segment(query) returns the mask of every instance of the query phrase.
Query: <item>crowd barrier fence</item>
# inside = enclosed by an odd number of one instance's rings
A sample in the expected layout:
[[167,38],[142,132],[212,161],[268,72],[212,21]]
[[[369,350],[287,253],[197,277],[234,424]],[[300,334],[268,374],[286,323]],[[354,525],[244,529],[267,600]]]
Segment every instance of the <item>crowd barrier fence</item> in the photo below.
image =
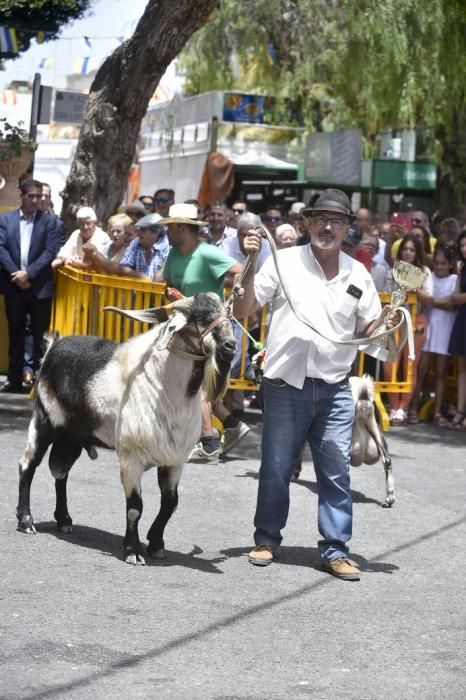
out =
[[[56,331],[61,335],[79,334],[84,335],[95,335],[119,342],[123,342],[132,336],[147,331],[150,325],[122,317],[116,314],[102,311],[104,307],[110,305],[125,309],[140,309],[158,306],[166,303],[164,295],[166,287],[165,283],[154,283],[146,280],[87,272],[65,266],[57,271],[56,280],[56,290],[52,312],[51,331]],[[392,393],[410,393],[412,389],[413,361],[408,361],[403,369],[403,373],[400,377],[396,363],[390,366],[390,376],[387,376],[387,367],[360,352],[356,362],[357,374],[361,377],[370,362],[371,373],[375,380],[375,400],[380,416],[381,427],[385,431],[389,430],[389,419],[381,395]],[[243,332],[242,343],[241,363],[238,377],[230,378],[229,388],[233,389],[254,391],[258,389],[255,379],[246,376],[248,367],[249,339]],[[264,343],[266,334],[267,306],[260,312],[259,323],[258,341]],[[414,326],[416,319],[416,294],[409,294],[407,300]],[[382,305],[390,302],[390,294],[380,293]],[[245,328],[249,329],[249,321],[245,320],[243,324]],[[448,384],[455,382],[452,376]]]

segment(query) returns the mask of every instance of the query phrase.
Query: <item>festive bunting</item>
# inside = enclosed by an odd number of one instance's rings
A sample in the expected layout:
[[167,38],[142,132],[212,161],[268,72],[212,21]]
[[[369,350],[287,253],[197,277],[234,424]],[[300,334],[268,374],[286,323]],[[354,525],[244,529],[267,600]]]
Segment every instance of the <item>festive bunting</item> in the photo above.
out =
[[53,64],[53,63],[52,59],[48,58],[43,58],[39,61],[38,65],[38,69],[50,69]]
[[0,52],[5,53],[18,53],[18,47],[15,29],[4,26],[0,26]]
[[0,91],[0,104],[7,106],[12,106],[16,105],[17,101],[16,96],[16,92],[10,89],[7,89]]
[[90,42],[90,37],[84,35],[83,40],[86,46],[90,49],[92,49],[91,40]]
[[40,31],[37,33],[36,40],[37,44],[41,44],[45,42],[48,39],[54,35],[50,32]]
[[74,68],[74,72],[83,75],[87,75],[94,67],[94,61],[92,57],[88,56],[84,57],[80,57],[76,60]]

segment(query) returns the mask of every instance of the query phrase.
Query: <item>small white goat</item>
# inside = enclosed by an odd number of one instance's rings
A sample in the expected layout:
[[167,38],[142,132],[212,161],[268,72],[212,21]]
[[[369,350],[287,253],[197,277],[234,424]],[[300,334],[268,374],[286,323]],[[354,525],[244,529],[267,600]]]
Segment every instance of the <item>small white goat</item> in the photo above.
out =
[[380,458],[384,466],[386,481],[386,495],[384,507],[391,507],[395,502],[394,483],[391,460],[385,439],[376,420],[374,405],[374,384],[372,378],[366,374],[361,377],[350,377],[350,383],[355,405],[355,412],[351,448],[351,466],[358,466],[362,464],[375,464]]

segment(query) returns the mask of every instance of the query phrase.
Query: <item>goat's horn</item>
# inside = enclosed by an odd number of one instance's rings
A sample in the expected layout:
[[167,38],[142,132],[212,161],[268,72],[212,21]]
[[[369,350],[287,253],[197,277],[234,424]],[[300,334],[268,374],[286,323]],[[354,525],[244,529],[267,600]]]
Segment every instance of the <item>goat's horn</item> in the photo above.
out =
[[157,307],[144,310],[127,310],[112,306],[105,306],[102,311],[111,311],[130,318],[134,320],[152,324],[166,322],[168,311],[166,307]]

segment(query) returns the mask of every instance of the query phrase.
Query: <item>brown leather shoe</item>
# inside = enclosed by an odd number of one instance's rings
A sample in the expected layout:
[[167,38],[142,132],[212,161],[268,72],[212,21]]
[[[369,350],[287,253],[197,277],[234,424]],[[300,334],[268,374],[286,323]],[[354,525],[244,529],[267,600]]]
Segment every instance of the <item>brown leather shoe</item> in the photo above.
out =
[[266,566],[272,563],[274,559],[274,550],[270,545],[264,544],[256,546],[249,554],[248,557],[250,563],[257,566]]
[[347,558],[340,557],[329,562],[322,562],[322,569],[327,572],[336,577],[345,580],[353,580],[355,581],[360,580],[360,570],[355,563],[355,562]]

